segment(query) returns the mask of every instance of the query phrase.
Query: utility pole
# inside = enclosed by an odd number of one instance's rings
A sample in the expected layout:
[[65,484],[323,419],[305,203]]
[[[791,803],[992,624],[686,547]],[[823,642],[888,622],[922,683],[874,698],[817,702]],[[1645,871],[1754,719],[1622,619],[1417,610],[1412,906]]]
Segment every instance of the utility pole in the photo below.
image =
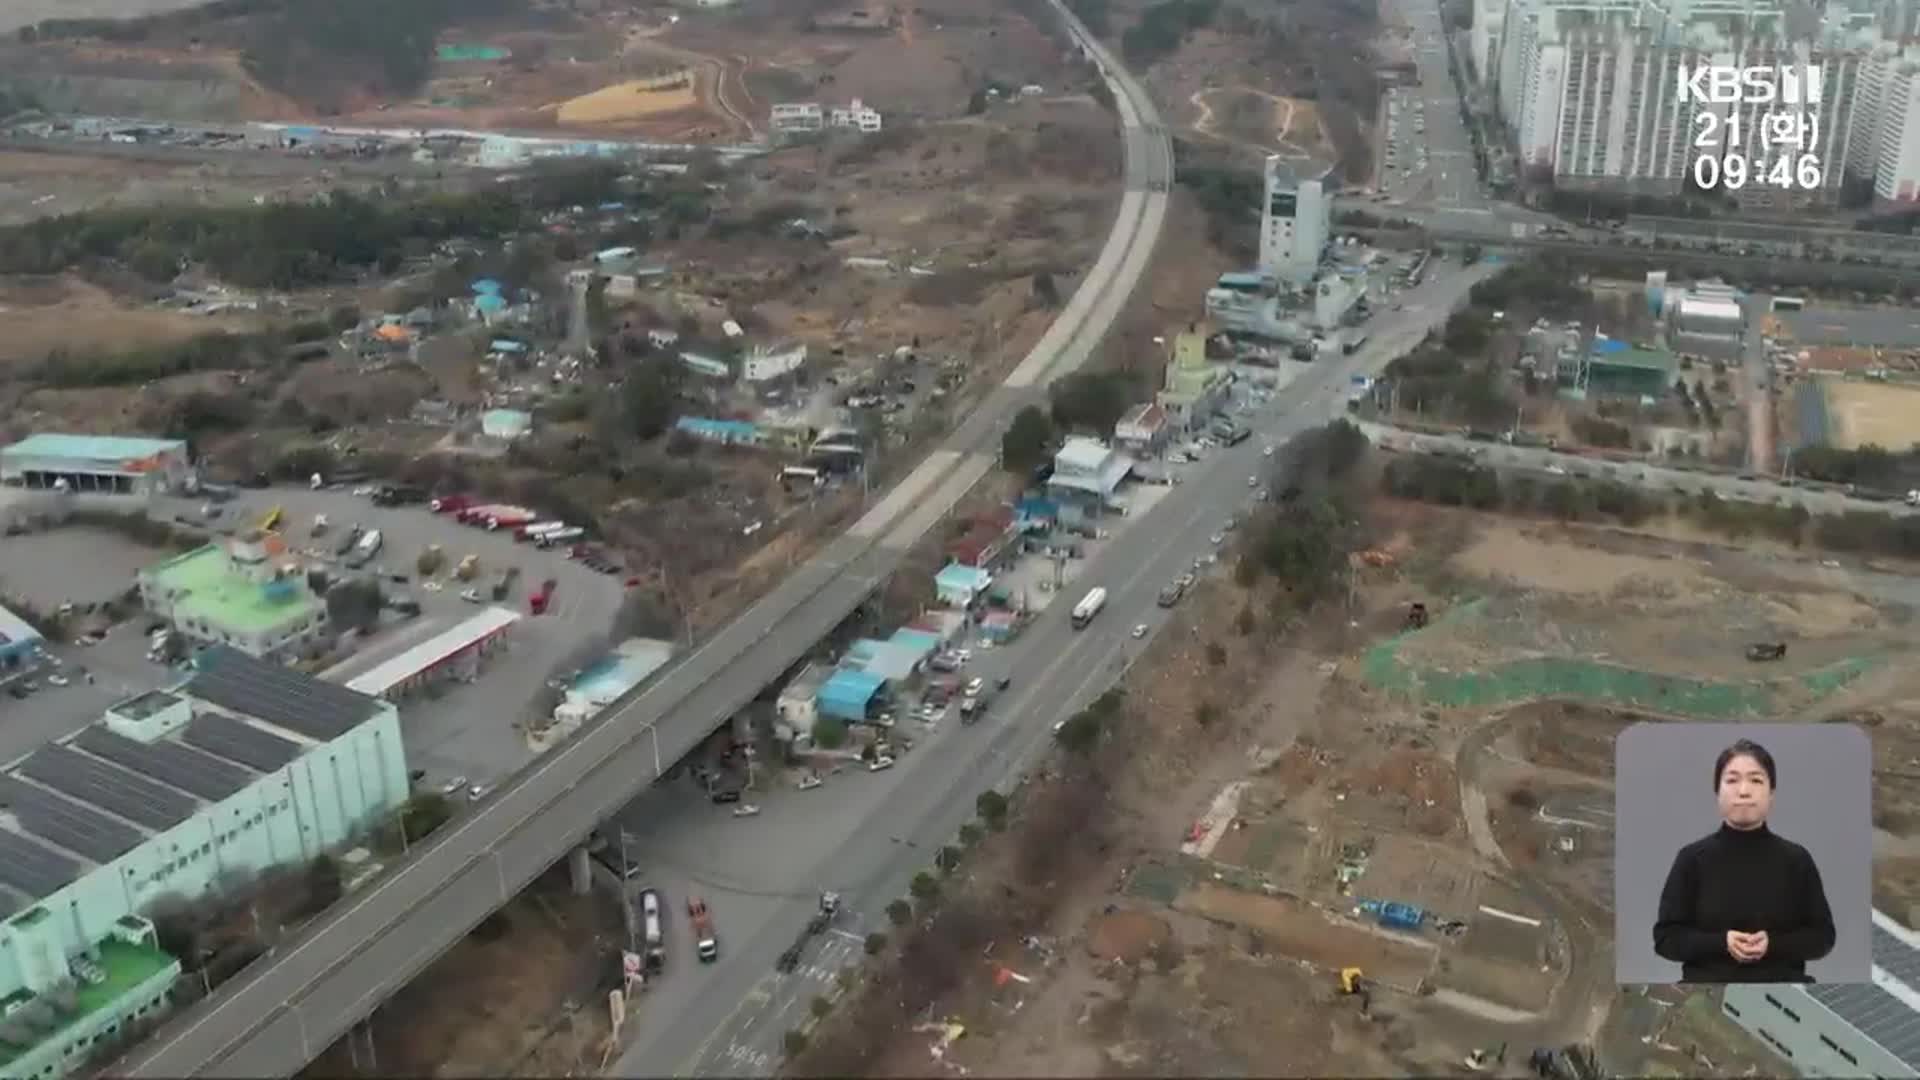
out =
[[623,828],[619,828],[619,842],[621,873],[621,881],[619,887],[623,910],[623,920],[627,933],[628,953],[637,953],[636,926],[628,899],[626,884],[631,875],[628,848],[630,834]]

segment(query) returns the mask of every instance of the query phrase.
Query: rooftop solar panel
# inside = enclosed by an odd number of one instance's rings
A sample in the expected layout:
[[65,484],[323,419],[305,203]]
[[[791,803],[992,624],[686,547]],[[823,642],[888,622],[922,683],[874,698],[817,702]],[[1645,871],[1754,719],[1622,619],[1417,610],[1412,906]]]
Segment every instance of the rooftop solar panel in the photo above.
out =
[[184,689],[188,695],[320,741],[329,741],[345,734],[376,713],[380,704],[376,699],[271,662],[260,660],[223,645],[204,650],[196,659],[197,672]]
[[17,772],[41,784],[152,830],[165,830],[192,817],[199,804],[195,799],[125,770],[59,745],[48,745],[36,751],[17,766]]
[[1912,1068],[1920,1071],[1920,1015],[1893,995],[1875,984],[1815,984],[1805,988],[1810,996],[1825,1005],[1864,1035]]
[[11,777],[0,778],[0,806],[13,812],[25,830],[40,839],[97,863],[107,863],[138,846],[144,838],[139,830],[75,802]]
[[296,743],[221,714],[203,713],[195,716],[181,732],[181,738],[192,746],[264,773],[277,771],[298,758],[302,751]]
[[211,802],[223,800],[241,791],[251,782],[252,774],[244,769],[199,750],[173,742],[145,743],[129,738],[100,725],[85,728],[71,744],[123,767]]
[[1871,949],[1873,962],[1916,990],[1920,990],[1920,951],[1876,923],[1871,928]]
[[81,864],[9,830],[0,829],[0,882],[29,898],[36,900],[50,895],[77,879],[83,873]]

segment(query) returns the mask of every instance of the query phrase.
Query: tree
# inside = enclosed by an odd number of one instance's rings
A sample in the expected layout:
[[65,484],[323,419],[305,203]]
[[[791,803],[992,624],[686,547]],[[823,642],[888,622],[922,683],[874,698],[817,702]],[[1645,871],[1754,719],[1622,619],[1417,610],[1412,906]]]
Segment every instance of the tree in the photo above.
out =
[[884,950],[888,942],[888,935],[883,932],[876,931],[868,934],[865,939],[864,944],[865,952],[869,955],[877,955]]
[[1124,372],[1078,372],[1057,380],[1049,387],[1053,421],[1062,429],[1090,431],[1102,436],[1110,433],[1114,425],[1135,401],[1141,389],[1132,375]]
[[1032,280],[1032,289],[1035,302],[1046,308],[1057,308],[1062,302],[1055,279],[1049,271],[1042,270],[1035,273]]
[[976,811],[983,822],[992,830],[999,831],[1005,827],[1009,808],[1005,796],[996,791],[988,790],[980,794],[976,800]]
[[896,926],[905,926],[911,921],[913,912],[911,904],[906,899],[896,899],[888,904],[885,910],[889,921]]
[[335,903],[343,893],[343,882],[339,863],[329,855],[319,855],[309,863],[304,881],[306,892],[301,913],[307,915],[317,914]]
[[963,846],[969,848],[977,846],[984,837],[983,830],[976,824],[969,822],[959,826],[958,837]]
[[1224,666],[1228,660],[1228,652],[1224,645],[1218,642],[1209,642],[1205,647],[1205,656],[1210,666],[1217,667]]
[[812,733],[814,744],[822,749],[831,750],[837,749],[845,744],[848,734],[847,724],[838,717],[822,715],[816,717]]
[[833,1003],[823,995],[814,995],[809,1004],[810,1013],[817,1019],[824,1019],[833,1010]]
[[912,896],[923,904],[928,903],[937,898],[940,892],[940,883],[932,874],[925,871],[917,872],[910,883],[909,890]]
[[951,845],[945,845],[936,853],[936,865],[945,873],[952,873],[960,864],[962,852],[959,847]]
[[1083,754],[1096,744],[1102,732],[1102,718],[1093,708],[1078,711],[1064,723],[1056,734],[1056,738],[1070,753]]
[[667,431],[676,415],[676,396],[682,381],[682,369],[678,363],[669,359],[650,357],[636,363],[626,376],[622,388],[622,403],[627,422],[634,435],[643,441],[652,440]]
[[783,1037],[783,1049],[788,1057],[794,1057],[804,1052],[808,1045],[808,1036],[800,1030],[794,1029],[786,1032]]
[[985,88],[974,90],[969,97],[966,109],[966,115],[979,115],[987,111],[989,101],[987,92]]
[[442,567],[445,561],[444,554],[437,544],[423,550],[416,560],[416,572],[420,578],[429,578],[436,574]]
[[1052,450],[1056,435],[1053,424],[1048,415],[1036,406],[1027,406],[1018,412],[1002,437],[1002,464],[1006,470],[1017,475],[1027,475],[1046,463]]
[[325,604],[330,623],[338,631],[363,630],[377,623],[382,604],[382,595],[378,581],[370,578],[354,578],[334,584],[325,595]]

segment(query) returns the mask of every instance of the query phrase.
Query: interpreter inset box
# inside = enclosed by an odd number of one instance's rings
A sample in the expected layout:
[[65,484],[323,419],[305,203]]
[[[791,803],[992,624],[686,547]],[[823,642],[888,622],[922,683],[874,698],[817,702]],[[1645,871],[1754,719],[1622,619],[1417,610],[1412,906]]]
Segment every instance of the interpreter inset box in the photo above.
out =
[[1621,984],[1871,982],[1872,753],[1867,735],[1857,727],[1841,724],[1747,724],[1645,722],[1626,729],[1616,741],[1615,897],[1616,977]]

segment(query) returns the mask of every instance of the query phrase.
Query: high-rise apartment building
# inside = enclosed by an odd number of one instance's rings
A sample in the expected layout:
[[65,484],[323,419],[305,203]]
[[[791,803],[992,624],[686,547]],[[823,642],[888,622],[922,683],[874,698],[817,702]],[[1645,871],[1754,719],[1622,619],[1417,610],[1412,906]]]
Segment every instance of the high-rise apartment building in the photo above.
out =
[[1513,137],[1522,167],[1565,188],[1651,195],[1680,193],[1703,151],[1696,139],[1718,148],[1734,130],[1746,162],[1771,166],[1783,151],[1762,144],[1764,104],[1706,105],[1682,98],[1679,71],[1705,65],[1814,65],[1821,71],[1822,92],[1806,148],[1789,152],[1790,164],[1811,153],[1822,166],[1817,190],[1787,192],[1751,182],[1733,194],[1744,203],[1783,206],[1833,200],[1844,179],[1844,164],[1864,151],[1855,145],[1862,80],[1877,36],[1872,15],[1837,3],[1829,12],[1789,16],[1778,0],[1508,0],[1488,28],[1486,69],[1495,79],[1496,101]]
[[1920,50],[1910,47],[1902,49],[1889,45],[1876,52],[1862,67],[1847,170],[1856,177],[1873,179],[1875,203],[1884,207],[1920,201]]
[[1266,162],[1258,259],[1260,271],[1290,285],[1303,286],[1313,280],[1330,237],[1332,201],[1323,177],[1300,178],[1279,155],[1270,155]]

